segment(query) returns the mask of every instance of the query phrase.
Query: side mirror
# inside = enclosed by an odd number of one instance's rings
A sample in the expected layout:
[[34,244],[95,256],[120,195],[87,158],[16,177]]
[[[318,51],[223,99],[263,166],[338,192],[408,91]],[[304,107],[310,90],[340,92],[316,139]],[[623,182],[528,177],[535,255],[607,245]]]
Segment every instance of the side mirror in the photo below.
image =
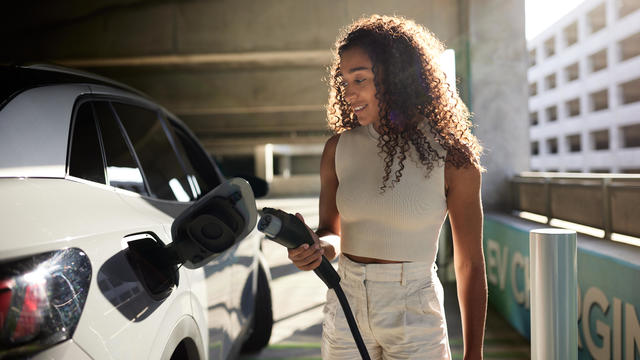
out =
[[248,235],[255,227],[257,220],[257,212],[254,195],[248,182],[240,178],[233,178],[221,184],[194,203],[174,220],[171,229],[173,242],[165,246],[158,238],[146,238],[128,242],[127,257],[143,286],[154,299],[159,301],[169,296],[174,286],[178,285],[178,265],[183,264],[186,268],[195,269],[205,265]]
[[239,174],[235,176],[245,179],[249,183],[253,191],[255,198],[259,198],[263,197],[267,195],[269,190],[269,185],[266,181],[261,178],[252,175],[246,174]]

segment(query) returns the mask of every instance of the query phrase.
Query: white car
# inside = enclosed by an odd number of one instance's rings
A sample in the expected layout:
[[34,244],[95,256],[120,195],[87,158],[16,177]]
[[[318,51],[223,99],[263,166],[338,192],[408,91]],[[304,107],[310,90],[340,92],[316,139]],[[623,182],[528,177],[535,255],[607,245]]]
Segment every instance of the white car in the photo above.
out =
[[[261,234],[255,228],[255,219],[242,218],[237,201],[256,210],[250,187],[229,195],[231,187],[242,188],[242,180],[227,181],[187,127],[177,118],[140,92],[108,79],[75,70],[43,65],[0,67],[0,358],[31,357],[42,359],[231,359],[243,348],[256,351],[268,343],[272,322],[269,269],[260,251]],[[256,197],[266,194],[266,182],[248,177]],[[197,245],[198,231],[207,239],[226,239],[224,243]]]

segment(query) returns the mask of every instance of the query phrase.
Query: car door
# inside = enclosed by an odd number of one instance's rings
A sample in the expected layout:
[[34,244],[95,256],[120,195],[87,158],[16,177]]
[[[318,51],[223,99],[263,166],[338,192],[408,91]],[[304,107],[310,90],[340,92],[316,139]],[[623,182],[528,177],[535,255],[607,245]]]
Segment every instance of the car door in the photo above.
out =
[[[151,206],[170,216],[165,220],[172,220],[189,206],[190,202],[205,194],[221,183],[220,179],[215,172],[195,173],[191,166],[179,152],[181,145],[174,135],[161,113],[134,104],[112,101],[113,108],[121,121],[142,168],[143,175],[149,186],[150,196],[135,206],[146,207]],[[231,251],[226,251],[201,269],[191,270],[188,275],[192,292],[192,308],[194,316],[201,327],[201,334],[208,337],[208,347],[211,359],[224,359],[229,353],[233,339],[230,329],[230,313],[234,311],[229,302],[231,279],[230,273]],[[163,221],[164,229],[170,234],[171,221]]]
[[[192,313],[188,282],[182,281],[168,297],[157,301],[146,292],[126,255],[128,241],[150,238],[166,243],[170,241],[163,222],[171,222],[171,217],[153,208],[149,210],[137,204],[150,194],[144,175],[109,101],[82,96],[77,102],[71,133],[68,167],[68,179],[75,189],[76,196],[87,196],[86,202],[94,202],[85,208],[85,214],[78,214],[77,222],[84,222],[84,227],[91,226],[92,233],[84,235],[80,246],[88,255],[95,267],[86,307],[73,340],[97,358],[129,359],[133,358],[160,357],[163,348],[158,346],[158,338],[166,342],[175,324],[184,316]],[[186,270],[179,270],[180,278],[186,278]],[[69,203],[78,202],[70,199]]]

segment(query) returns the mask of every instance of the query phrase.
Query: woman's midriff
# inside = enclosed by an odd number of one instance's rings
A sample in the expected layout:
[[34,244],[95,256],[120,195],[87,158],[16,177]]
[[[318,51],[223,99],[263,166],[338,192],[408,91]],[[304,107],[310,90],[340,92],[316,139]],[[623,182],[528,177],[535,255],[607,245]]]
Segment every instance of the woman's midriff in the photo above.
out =
[[380,264],[391,263],[402,263],[402,261],[396,261],[381,259],[365,257],[358,256],[345,253],[342,254],[346,256],[346,257],[355,262],[367,264],[380,263]]

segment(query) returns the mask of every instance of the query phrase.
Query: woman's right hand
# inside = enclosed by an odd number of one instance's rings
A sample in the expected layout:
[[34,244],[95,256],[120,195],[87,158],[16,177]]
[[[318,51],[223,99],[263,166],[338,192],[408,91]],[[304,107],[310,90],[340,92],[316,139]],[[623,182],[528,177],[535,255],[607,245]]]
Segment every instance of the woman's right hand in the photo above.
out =
[[[315,232],[313,232],[307,225],[307,228],[314,240],[314,244],[310,246],[309,244],[304,244],[294,249],[288,249],[288,258],[292,261],[295,266],[301,270],[306,271],[312,270],[319,266],[322,260],[322,255],[324,254],[324,250],[321,245],[319,238]],[[304,224],[304,220],[301,214],[296,213],[296,215]]]

